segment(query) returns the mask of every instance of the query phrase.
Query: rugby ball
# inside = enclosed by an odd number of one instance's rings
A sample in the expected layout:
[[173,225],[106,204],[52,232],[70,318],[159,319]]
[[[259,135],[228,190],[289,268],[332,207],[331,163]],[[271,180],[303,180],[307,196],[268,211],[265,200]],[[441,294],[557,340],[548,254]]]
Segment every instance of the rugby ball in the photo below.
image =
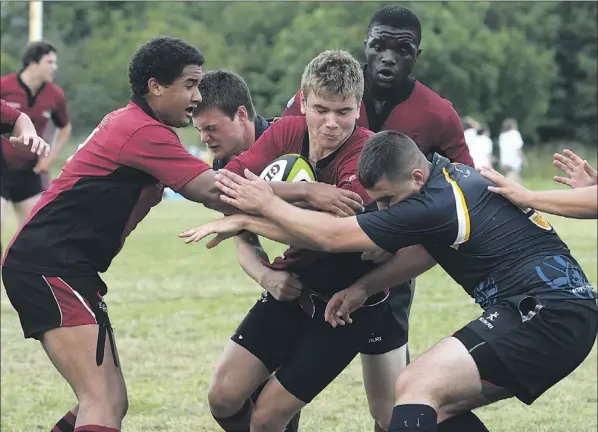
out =
[[308,160],[299,154],[286,154],[276,159],[266,167],[260,175],[261,178],[267,181],[277,181],[296,182],[303,181],[314,182],[316,178],[315,172]]

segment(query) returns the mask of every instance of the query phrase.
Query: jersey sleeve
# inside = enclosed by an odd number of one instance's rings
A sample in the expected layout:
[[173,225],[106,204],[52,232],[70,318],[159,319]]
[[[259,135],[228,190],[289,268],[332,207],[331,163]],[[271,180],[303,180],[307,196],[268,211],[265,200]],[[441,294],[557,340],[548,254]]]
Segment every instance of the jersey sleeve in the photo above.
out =
[[68,107],[65,95],[61,89],[57,88],[58,92],[57,97],[57,103],[55,107],[52,111],[51,116],[53,122],[56,127],[62,128],[69,124],[70,121]]
[[440,196],[432,197],[425,193],[421,193],[414,197],[411,197],[385,210],[361,214],[357,216],[358,223],[364,232],[377,246],[386,251],[393,253],[404,247],[413,245],[430,243],[451,245],[458,232],[458,226],[454,204],[452,211],[448,208],[446,200],[438,203]]
[[122,148],[118,158],[118,164],[132,167],[148,173],[175,191],[178,191],[193,179],[211,167],[200,159],[193,156],[183,147],[175,132],[165,127],[159,126],[146,126],[136,131]]
[[435,151],[443,155],[453,162],[461,163],[473,167],[474,163],[466,143],[461,121],[457,113],[450,102],[446,100],[446,112],[443,130],[439,135],[437,139],[437,145]]
[[11,132],[18,118],[22,113],[9,105],[4,100],[0,100],[0,133],[4,133]]
[[288,102],[282,114],[282,117],[289,116],[302,116],[303,114],[301,113],[300,104],[301,91],[299,90]]
[[248,150],[234,158],[223,168],[242,176],[245,169],[249,169],[253,174],[259,175],[273,161],[278,157],[285,154],[284,147],[284,142],[291,142],[293,138],[290,122],[291,119],[282,119],[273,123]]

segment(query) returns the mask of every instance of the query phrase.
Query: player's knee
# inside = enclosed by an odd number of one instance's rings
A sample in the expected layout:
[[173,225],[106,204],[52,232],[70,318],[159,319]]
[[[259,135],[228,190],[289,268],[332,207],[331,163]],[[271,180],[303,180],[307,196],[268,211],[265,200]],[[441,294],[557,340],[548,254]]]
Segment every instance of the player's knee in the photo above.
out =
[[216,378],[212,380],[208,393],[208,401],[212,414],[217,417],[225,418],[233,415],[240,409],[247,398],[240,392],[238,387],[224,379],[220,379]]
[[279,430],[286,425],[286,422],[290,419],[282,419],[279,414],[270,410],[262,404],[263,405],[258,404],[254,410],[251,419],[251,431],[260,432],[266,432]]

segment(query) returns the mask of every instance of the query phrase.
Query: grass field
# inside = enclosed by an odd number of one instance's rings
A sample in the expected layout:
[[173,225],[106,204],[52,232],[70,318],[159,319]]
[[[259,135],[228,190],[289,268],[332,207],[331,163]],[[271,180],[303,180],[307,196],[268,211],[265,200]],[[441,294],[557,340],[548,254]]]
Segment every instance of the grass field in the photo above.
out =
[[[211,251],[205,250],[203,245],[186,246],[175,236],[181,230],[218,217],[200,206],[182,201],[167,201],[158,206],[128,239],[124,249],[104,277],[110,289],[106,299],[114,326],[131,405],[122,430],[133,432],[166,431],[218,431],[208,409],[206,395],[211,372],[230,334],[259,295],[260,290],[240,269],[236,263],[231,242]],[[47,431],[75,402],[74,394],[52,366],[37,342],[23,339],[17,316],[2,290],[1,307],[1,431],[6,432]],[[516,401],[506,401],[478,412],[491,431],[520,432],[588,432],[597,430],[597,357],[595,346],[591,355],[574,373],[549,391],[530,408]],[[412,311],[411,352],[416,356],[436,341],[479,315],[479,308],[441,269],[436,268],[418,279],[416,299]],[[356,359],[346,371],[304,410],[301,429],[305,432],[364,432],[373,430],[362,385],[360,364]],[[595,221],[577,221],[548,217],[582,264],[592,284],[597,286],[597,227]],[[14,230],[14,219],[9,215],[2,244],[7,243]],[[282,247],[270,243],[266,246],[273,253],[281,253]]]

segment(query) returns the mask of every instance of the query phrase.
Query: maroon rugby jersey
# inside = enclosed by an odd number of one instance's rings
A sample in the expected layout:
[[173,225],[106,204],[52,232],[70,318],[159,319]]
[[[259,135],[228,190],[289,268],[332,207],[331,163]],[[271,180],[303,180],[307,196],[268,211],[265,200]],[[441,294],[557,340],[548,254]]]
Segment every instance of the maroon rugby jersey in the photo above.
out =
[[[276,269],[285,269],[298,273],[302,281],[311,289],[327,296],[346,288],[357,279],[377,266],[370,261],[361,261],[361,253],[327,253],[289,247],[282,256],[277,258],[272,263],[264,262],[270,267]],[[258,175],[277,157],[292,153],[300,154],[309,159],[309,138],[305,116],[283,117],[272,124],[248,150],[233,159],[224,168],[242,176],[245,168]],[[373,133],[366,129],[357,126],[349,139],[337,150],[317,163],[315,170],[318,181],[352,191],[360,195],[365,204],[376,205],[357,179],[357,167],[359,156],[366,141]]]
[[[473,162],[466,144],[460,119],[450,102],[442,97],[419,81],[415,81],[413,90],[407,98],[397,104],[386,107],[380,115],[376,116],[371,99],[366,89],[360,108],[360,115],[356,125],[378,132],[382,130],[393,130],[409,136],[427,157],[436,152],[452,161],[473,166]],[[288,103],[282,116],[294,116],[301,115],[300,106],[300,90]]]
[[25,225],[12,241],[5,255],[3,264],[10,269],[51,276],[73,276],[88,275],[106,271],[112,260],[120,250],[126,237],[161,199],[165,185],[177,191],[210,167],[186,151],[174,130],[160,122],[143,98],[134,98],[127,106],[108,114],[65,165],[61,173],[42,194]]
[[[0,98],[4,99],[11,106],[28,115],[32,121],[39,136],[43,136],[50,118],[59,129],[69,124],[69,116],[66,99],[64,93],[60,87],[51,82],[44,83],[36,93],[32,94],[30,90],[23,82],[18,74],[14,73],[0,77]],[[2,139],[3,155],[4,160],[8,167],[17,169],[35,166],[38,156],[25,148],[14,148],[7,139]]]
[[21,114],[21,112],[10,106],[2,99],[0,99],[0,133],[6,133],[12,131],[16,122],[18,118]]

